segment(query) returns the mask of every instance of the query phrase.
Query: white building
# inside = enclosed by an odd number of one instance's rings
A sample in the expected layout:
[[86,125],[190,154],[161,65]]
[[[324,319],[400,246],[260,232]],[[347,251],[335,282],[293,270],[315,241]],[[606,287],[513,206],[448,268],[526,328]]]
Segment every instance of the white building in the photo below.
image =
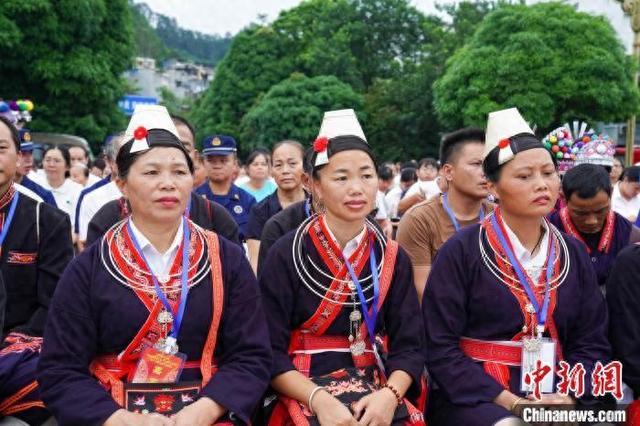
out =
[[155,59],[136,57],[134,68],[125,72],[125,77],[136,89],[135,94],[139,95],[159,98],[163,87],[167,88],[177,97],[181,99],[197,95],[204,91],[213,79],[214,73],[214,69],[191,63],[185,63],[174,60],[165,61],[161,69],[158,69]]

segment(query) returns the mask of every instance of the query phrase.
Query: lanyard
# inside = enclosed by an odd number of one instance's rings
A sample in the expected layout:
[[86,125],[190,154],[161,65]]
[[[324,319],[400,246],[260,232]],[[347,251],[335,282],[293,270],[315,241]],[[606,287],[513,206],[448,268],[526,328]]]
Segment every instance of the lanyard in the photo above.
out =
[[304,206],[306,218],[310,217],[311,213],[310,205],[311,201],[308,197],[305,201],[305,205]]
[[[170,336],[177,340],[178,335],[183,317],[188,293],[188,274],[189,266],[188,251],[188,246],[190,239],[190,231],[187,220],[184,216],[183,219],[183,233],[182,264],[181,287],[180,303],[174,319]],[[170,303],[160,286],[156,277],[142,251],[131,228],[131,219],[129,219],[127,227],[135,248],[140,256],[144,261],[147,267],[150,272],[157,296],[167,311],[173,313]]]
[[10,206],[9,211],[3,225],[2,230],[0,234],[0,248],[1,248],[7,235],[10,228],[11,223],[14,217],[15,212],[19,197],[19,193],[15,192],[13,199]]
[[538,325],[537,329],[538,337],[541,337],[545,327],[550,299],[550,282],[553,274],[555,251],[555,245],[550,240],[549,256],[547,260],[546,275],[545,291],[542,308],[540,307],[535,296],[530,279],[525,273],[521,265],[515,256],[506,237],[502,232],[501,227],[497,224],[496,214],[491,216],[491,224],[498,237],[499,241],[515,271],[521,284],[524,288],[528,297],[529,301],[533,307],[538,321]]
[[[460,225],[455,215],[450,207],[448,203],[448,194],[445,192],[443,195],[442,201],[443,207],[445,211],[449,217],[455,228],[456,232],[461,229]],[[483,206],[481,206],[479,213],[479,221],[483,220],[485,215]]]
[[377,272],[377,261],[375,256],[373,239],[370,235],[369,246],[369,258],[374,291],[371,315],[367,307],[366,299],[360,283],[351,264],[343,254],[342,255],[344,262],[352,281],[356,288],[359,300],[361,306],[369,336],[373,348],[375,348],[375,326],[378,313],[379,283],[379,278]]

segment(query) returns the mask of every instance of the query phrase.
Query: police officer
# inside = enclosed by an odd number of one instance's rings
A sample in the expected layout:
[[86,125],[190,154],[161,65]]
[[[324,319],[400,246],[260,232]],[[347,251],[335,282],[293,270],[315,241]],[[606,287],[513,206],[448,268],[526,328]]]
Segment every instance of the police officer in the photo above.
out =
[[239,227],[240,240],[244,242],[247,224],[251,207],[256,203],[255,198],[246,191],[233,184],[234,173],[237,162],[237,149],[236,142],[233,137],[225,135],[215,135],[204,138],[203,149],[202,153],[207,163],[208,178],[206,182],[194,190],[196,193],[225,207],[237,223]]

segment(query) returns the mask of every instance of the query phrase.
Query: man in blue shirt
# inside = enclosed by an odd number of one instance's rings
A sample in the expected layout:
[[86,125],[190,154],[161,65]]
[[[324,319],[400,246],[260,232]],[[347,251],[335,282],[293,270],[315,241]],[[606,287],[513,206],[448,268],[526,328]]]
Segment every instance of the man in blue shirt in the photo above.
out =
[[207,163],[208,178],[206,182],[194,190],[196,193],[224,206],[238,224],[240,240],[244,243],[249,213],[252,206],[256,203],[255,198],[246,191],[236,186],[233,182],[233,178],[237,160],[236,156],[237,150],[236,142],[233,137],[224,135],[215,135],[204,138],[203,149],[202,153]]

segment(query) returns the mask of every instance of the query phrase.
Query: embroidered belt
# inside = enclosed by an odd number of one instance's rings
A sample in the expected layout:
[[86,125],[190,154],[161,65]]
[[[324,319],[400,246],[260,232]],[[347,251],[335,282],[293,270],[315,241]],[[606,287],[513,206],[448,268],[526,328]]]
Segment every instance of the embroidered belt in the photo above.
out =
[[[102,355],[94,359],[94,363],[99,363],[102,367],[111,372],[119,372],[128,373],[129,366],[122,364],[118,359],[117,355]],[[184,362],[183,369],[189,369],[200,368],[201,364],[201,360],[190,360]],[[217,365],[212,364],[213,370],[217,369]]]
[[486,341],[464,337],[460,337],[460,347],[464,354],[476,361],[485,362],[492,362],[510,366],[520,366],[522,355],[522,343],[511,341]]

